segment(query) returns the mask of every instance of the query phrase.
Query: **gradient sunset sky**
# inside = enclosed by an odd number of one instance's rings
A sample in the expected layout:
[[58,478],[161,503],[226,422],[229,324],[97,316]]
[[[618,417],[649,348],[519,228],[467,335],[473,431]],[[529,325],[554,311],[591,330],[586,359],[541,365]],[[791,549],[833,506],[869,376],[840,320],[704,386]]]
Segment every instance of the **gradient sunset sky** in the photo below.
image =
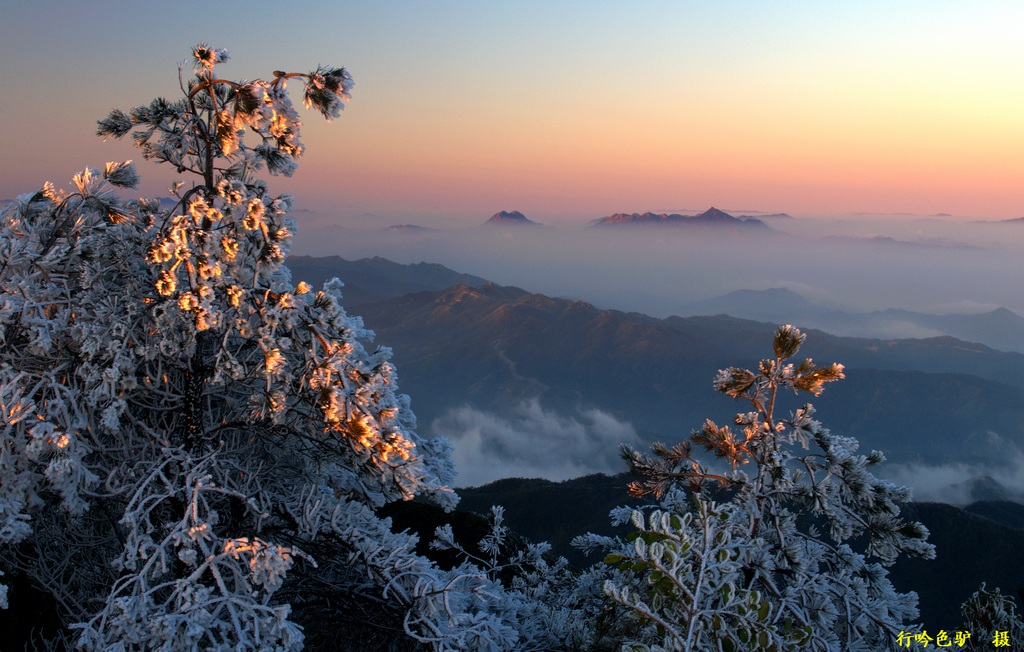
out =
[[[316,114],[304,112],[306,153],[293,180],[271,179],[271,191],[295,193],[299,207],[422,224],[478,223],[497,210],[517,210],[548,224],[574,224],[619,211],[762,210],[813,216],[874,212],[1005,218],[1024,216],[1024,4],[1018,1],[586,2],[335,2],[147,2],[38,0],[7,2],[0,23],[0,199],[36,190],[46,179],[61,185],[85,165],[139,157],[127,142],[103,142],[95,136],[95,121],[110,111],[177,95],[177,64],[199,40],[229,50],[233,60],[217,68],[221,77],[266,78],[276,69],[307,71],[319,63],[347,66],[356,82],[352,101],[339,120],[327,126]],[[171,171],[141,163],[146,195],[164,195]]]

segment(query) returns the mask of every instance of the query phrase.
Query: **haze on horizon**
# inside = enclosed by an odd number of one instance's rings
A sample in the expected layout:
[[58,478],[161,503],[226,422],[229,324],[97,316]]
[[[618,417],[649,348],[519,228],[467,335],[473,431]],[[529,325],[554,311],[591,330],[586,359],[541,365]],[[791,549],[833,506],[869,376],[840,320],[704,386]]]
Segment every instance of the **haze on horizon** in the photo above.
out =
[[[740,290],[788,289],[821,306],[856,312],[898,308],[934,314],[977,313],[1004,307],[1024,316],[1024,289],[1020,282],[1020,252],[1024,247],[1024,222],[968,222],[946,218],[805,219],[765,218],[769,231],[712,233],[673,227],[484,227],[485,215],[473,227],[411,231],[339,226],[334,216],[299,212],[293,254],[321,256],[337,255],[350,260],[379,255],[401,263],[433,262],[492,281],[554,296],[584,300],[599,307],[641,312],[658,317],[688,313],[689,304]],[[927,334],[908,331],[889,336],[919,337]]]
[[[467,225],[502,208],[514,208],[553,224],[569,226],[615,211],[744,208],[819,216],[861,213],[939,213],[1003,219],[1024,216],[1024,121],[1024,86],[1016,82],[1024,63],[1024,44],[1019,37],[1024,7],[1015,2],[781,3],[569,2],[295,2],[282,18],[279,5],[265,1],[179,2],[171,12],[165,5],[115,0],[98,4],[56,0],[44,6],[13,2],[0,25],[0,66],[6,94],[0,105],[0,199],[36,190],[46,179],[61,185],[84,166],[139,156],[127,143],[99,142],[94,123],[113,107],[126,107],[177,93],[176,65],[198,40],[229,49],[233,57],[220,72],[238,78],[268,76],[275,68],[304,70],[320,63],[347,66],[356,81],[353,101],[335,126],[309,117],[302,138],[309,148],[294,179],[272,179],[271,191],[295,193],[300,207],[440,226]],[[162,196],[174,172],[142,165],[144,195]]]

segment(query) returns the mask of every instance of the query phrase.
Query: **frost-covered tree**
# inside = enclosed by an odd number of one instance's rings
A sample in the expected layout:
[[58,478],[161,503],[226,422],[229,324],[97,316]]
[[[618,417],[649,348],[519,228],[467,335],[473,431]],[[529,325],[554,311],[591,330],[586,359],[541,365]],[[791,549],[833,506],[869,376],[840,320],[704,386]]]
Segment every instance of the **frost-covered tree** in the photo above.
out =
[[[635,495],[654,494],[662,503],[651,513],[625,509],[613,513],[618,522],[632,522],[636,529],[625,542],[590,536],[578,541],[582,546],[610,548],[606,561],[617,569],[603,587],[608,596],[648,626],[626,650],[883,650],[892,648],[900,631],[917,615],[915,593],[899,594],[888,580],[886,568],[901,554],[934,557],[925,526],[900,519],[900,504],[910,500],[909,490],[876,478],[868,469],[884,460],[881,453],[858,454],[856,440],[835,435],[813,418],[814,410],[807,404],[785,419],[777,415],[777,400],[782,389],[820,394],[826,383],[844,378],[842,365],[817,366],[810,360],[790,362],[806,336],[791,326],[782,326],[773,337],[774,356],[761,362],[756,372],[736,367],[721,371],[713,382],[716,390],[748,404],[752,411],[737,414],[734,426],[720,426],[709,420],[685,442],[673,447],[654,445],[652,457],[627,448],[623,452],[633,471],[643,478],[630,487]],[[718,471],[696,459],[695,444],[720,459]]]
[[[0,221],[0,570],[25,574],[51,594],[80,649],[298,649],[304,642],[303,622],[346,628],[347,644],[362,647],[357,636],[389,646],[401,639],[439,649],[513,649],[521,638],[523,593],[506,593],[497,581],[471,563],[446,572],[414,552],[415,537],[395,532],[375,511],[387,502],[420,497],[450,508],[457,500],[447,486],[454,476],[447,441],[417,436],[408,398],[399,394],[388,348],[369,348],[370,333],[341,307],[341,282],[332,281],[319,291],[292,281],[283,263],[292,231],[290,195],[272,196],[259,172],[291,175],[302,152],[299,118],[285,87],[290,80],[304,85],[304,104],[330,119],[338,116],[353,84],[344,68],[319,67],[308,74],[274,72],[272,80],[230,81],[214,74],[228,53],[199,45],[191,72],[179,65],[180,97],[109,113],[97,130],[102,137],[131,137],[146,159],[172,165],[187,179],[173,185],[174,206],[122,199],[119,189],[135,187],[139,178],[131,162],[79,173],[68,192],[50,185],[16,199]],[[20,598],[0,585],[0,607]]]

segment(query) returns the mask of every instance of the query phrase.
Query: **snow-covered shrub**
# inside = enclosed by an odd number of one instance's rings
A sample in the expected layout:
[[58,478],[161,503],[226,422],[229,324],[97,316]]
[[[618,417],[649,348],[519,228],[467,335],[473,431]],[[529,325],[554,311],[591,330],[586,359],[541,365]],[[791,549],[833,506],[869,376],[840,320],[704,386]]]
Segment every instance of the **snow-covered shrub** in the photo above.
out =
[[[340,281],[317,290],[293,281],[283,263],[294,226],[288,218],[292,197],[271,195],[258,172],[291,175],[301,154],[300,122],[285,87],[290,79],[305,85],[304,102],[330,119],[338,116],[353,84],[345,69],[320,67],[308,74],[275,72],[271,81],[234,82],[213,74],[228,53],[199,45],[191,74],[179,67],[181,98],[112,112],[98,124],[100,136],[131,137],[147,159],[170,164],[193,180],[174,184],[174,206],[121,198],[121,188],[134,188],[139,178],[131,162],[82,171],[67,192],[50,185],[17,199],[0,217],[0,569],[26,574],[56,599],[63,622],[76,632],[80,649],[300,649],[303,627],[331,609],[366,609],[359,625],[387,644],[399,636],[441,649],[513,649],[522,626],[499,585],[472,564],[445,573],[414,552],[415,538],[395,532],[374,510],[388,502],[419,497],[451,508],[457,499],[448,486],[454,474],[447,441],[419,437],[407,397],[399,394],[388,348],[369,348],[371,334],[341,307]],[[20,597],[0,585],[0,607]],[[316,602],[323,594],[335,600],[329,607]]]
[[1012,597],[1003,595],[999,589],[989,590],[983,582],[978,590],[960,607],[964,622],[959,631],[969,633],[970,637],[964,643],[961,649],[971,652],[1001,648],[1010,649],[1017,649],[1024,640],[1024,621],[1017,612],[1017,606]]
[[[844,378],[842,365],[817,366],[810,360],[790,363],[806,336],[791,326],[782,326],[773,337],[774,356],[760,362],[757,372],[736,368],[720,371],[713,384],[718,391],[748,403],[753,411],[737,414],[734,428],[709,421],[687,441],[671,448],[655,444],[653,457],[628,449],[623,452],[633,471],[643,477],[630,488],[635,495],[652,494],[662,500],[658,509],[650,513],[624,509],[614,515],[621,522],[632,522],[636,530],[625,542],[590,536],[579,539],[578,545],[609,549],[606,562],[615,567],[615,575],[603,584],[605,593],[648,626],[628,650],[888,650],[909,621],[917,616],[915,593],[899,594],[889,581],[885,567],[901,554],[934,557],[924,526],[900,519],[900,504],[910,500],[909,490],[878,479],[868,469],[884,460],[880,453],[858,454],[856,440],[835,435],[813,419],[814,409],[807,404],[786,419],[776,416],[776,398],[783,388],[820,394],[825,383]],[[694,444],[715,455],[723,469],[715,471],[694,458]]]
[[495,583],[503,579],[502,601],[510,611],[520,630],[516,650],[544,650],[593,651],[601,646],[601,622],[606,608],[599,588],[607,570],[598,568],[580,573],[573,572],[565,558],[553,558],[549,553],[550,545],[546,543],[515,542],[504,522],[504,510],[500,507],[491,507],[490,530],[477,545],[478,553],[471,552],[456,539],[450,525],[439,527],[431,547],[438,550],[454,551],[463,562],[463,572],[482,571]]

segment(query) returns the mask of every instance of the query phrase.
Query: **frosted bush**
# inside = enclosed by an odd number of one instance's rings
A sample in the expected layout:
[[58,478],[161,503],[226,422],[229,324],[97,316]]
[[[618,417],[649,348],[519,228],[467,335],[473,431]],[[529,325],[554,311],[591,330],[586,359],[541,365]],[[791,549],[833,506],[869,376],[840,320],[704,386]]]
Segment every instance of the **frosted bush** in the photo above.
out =
[[[631,510],[615,514],[618,521],[631,520],[635,530],[624,542],[589,536],[579,539],[578,545],[608,550],[605,562],[615,567],[615,575],[603,584],[608,598],[629,610],[644,628],[627,650],[789,650],[794,649],[889,650],[900,632],[918,615],[916,594],[896,592],[884,569],[901,554],[934,558],[924,525],[900,519],[900,505],[910,499],[909,490],[876,478],[869,469],[884,460],[880,453],[859,454],[856,440],[835,435],[814,419],[814,409],[808,404],[786,417],[776,415],[777,393],[783,389],[821,394],[825,384],[844,378],[842,365],[816,366],[811,359],[791,363],[805,336],[792,326],[782,326],[773,337],[773,357],[761,361],[756,371],[734,368],[720,371],[714,380],[715,389],[754,408],[736,415],[734,428],[709,421],[687,441],[673,447],[655,444],[652,457],[626,448],[623,455],[641,479],[631,486],[632,494],[660,497],[659,508],[647,514]],[[725,469],[714,471],[695,457],[695,445],[714,455]],[[853,540],[864,540],[864,553],[853,549]]]

